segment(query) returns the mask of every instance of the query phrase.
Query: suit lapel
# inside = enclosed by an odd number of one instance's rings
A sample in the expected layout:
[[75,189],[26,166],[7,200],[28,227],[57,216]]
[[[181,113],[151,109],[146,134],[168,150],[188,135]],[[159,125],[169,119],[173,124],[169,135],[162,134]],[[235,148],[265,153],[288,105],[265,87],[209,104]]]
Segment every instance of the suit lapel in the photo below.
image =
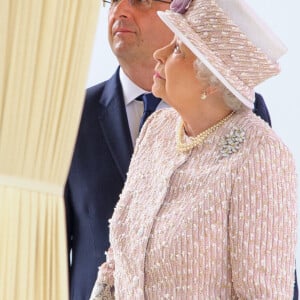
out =
[[102,96],[99,103],[100,104],[99,119],[100,125],[107,144],[109,148],[116,165],[119,170],[122,177],[125,180],[133,150],[132,142],[126,112],[121,84],[119,78],[119,68],[110,80],[108,80],[104,88]]

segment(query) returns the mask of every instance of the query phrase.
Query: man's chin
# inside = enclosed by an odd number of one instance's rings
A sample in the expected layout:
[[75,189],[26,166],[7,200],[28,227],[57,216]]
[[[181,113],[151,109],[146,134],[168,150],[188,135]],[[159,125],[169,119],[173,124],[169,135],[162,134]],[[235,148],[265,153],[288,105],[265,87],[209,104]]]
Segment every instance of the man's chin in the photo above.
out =
[[117,58],[120,57],[127,57],[131,56],[135,57],[136,56],[135,52],[136,54],[135,47],[137,47],[133,44],[121,42],[117,42],[119,43],[114,43],[111,48],[114,54]]

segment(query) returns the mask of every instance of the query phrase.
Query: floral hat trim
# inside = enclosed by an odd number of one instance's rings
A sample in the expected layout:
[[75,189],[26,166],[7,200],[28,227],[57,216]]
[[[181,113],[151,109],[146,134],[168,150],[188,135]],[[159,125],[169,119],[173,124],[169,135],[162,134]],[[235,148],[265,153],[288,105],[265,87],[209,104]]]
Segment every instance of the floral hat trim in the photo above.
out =
[[192,1],[193,0],[173,0],[170,6],[170,10],[174,12],[183,14],[188,10],[189,6]]

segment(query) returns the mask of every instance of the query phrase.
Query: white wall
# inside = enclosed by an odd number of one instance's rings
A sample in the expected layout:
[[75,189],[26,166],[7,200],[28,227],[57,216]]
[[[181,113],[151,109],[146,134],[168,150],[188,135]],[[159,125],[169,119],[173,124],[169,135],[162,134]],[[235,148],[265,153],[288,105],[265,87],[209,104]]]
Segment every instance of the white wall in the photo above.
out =
[[[273,128],[289,147],[295,156],[298,175],[300,170],[300,138],[296,128],[300,126],[297,122],[300,118],[300,88],[300,35],[297,29],[300,28],[300,0],[246,0],[265,21],[281,39],[289,49],[287,53],[280,61],[282,71],[280,75],[269,80],[257,88],[257,91],[263,95],[268,105],[272,120]],[[117,62],[110,50],[107,40],[107,18],[108,8],[102,8],[100,15],[99,22],[87,86],[93,85],[110,77],[116,68]],[[297,262],[298,278],[300,278],[300,243],[298,243],[297,252]]]

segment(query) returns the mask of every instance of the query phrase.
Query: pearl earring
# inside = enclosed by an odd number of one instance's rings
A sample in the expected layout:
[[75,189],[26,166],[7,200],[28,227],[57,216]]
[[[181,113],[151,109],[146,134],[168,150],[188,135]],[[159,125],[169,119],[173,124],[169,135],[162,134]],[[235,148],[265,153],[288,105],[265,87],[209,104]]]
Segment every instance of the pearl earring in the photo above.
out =
[[200,97],[201,100],[206,100],[208,96],[209,96],[215,93],[216,91],[217,93],[217,88],[212,86],[208,86],[205,90],[201,92]]
[[207,97],[207,92],[205,91],[201,93],[200,98],[201,100],[205,100]]

